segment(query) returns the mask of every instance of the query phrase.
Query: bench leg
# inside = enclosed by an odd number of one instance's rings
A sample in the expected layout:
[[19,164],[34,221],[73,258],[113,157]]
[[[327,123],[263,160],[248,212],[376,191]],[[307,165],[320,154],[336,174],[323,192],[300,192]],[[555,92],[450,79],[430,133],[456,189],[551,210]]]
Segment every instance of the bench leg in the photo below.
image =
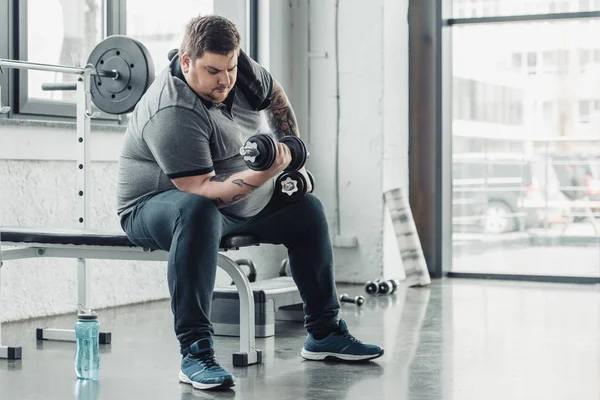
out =
[[[77,258],[77,312],[87,312],[91,311],[91,277],[89,268],[87,268],[85,259]],[[65,341],[70,342],[76,342],[75,330],[73,329],[36,328],[36,336],[37,340]],[[99,337],[99,344],[111,344],[112,336],[111,332],[100,332]]]
[[219,253],[218,258],[218,266],[228,273],[236,286],[239,295],[240,303],[240,351],[233,354],[233,366],[247,366],[253,364],[257,364],[262,362],[262,351],[255,349],[255,315],[253,294],[248,279],[240,267],[230,258]]
[[[36,328],[36,336],[37,340],[63,341],[72,342],[76,342],[76,337],[74,329],[65,329],[43,328]],[[112,336],[111,332],[99,332],[99,344],[111,344]]]
[[[2,325],[0,322],[0,359],[10,359],[14,360],[17,359],[21,359],[22,353],[22,347],[14,347],[6,346],[2,345],[2,333],[1,329]],[[2,263],[0,260],[0,290],[1,288],[1,281]],[[0,303],[1,301],[1,292],[0,294]]]

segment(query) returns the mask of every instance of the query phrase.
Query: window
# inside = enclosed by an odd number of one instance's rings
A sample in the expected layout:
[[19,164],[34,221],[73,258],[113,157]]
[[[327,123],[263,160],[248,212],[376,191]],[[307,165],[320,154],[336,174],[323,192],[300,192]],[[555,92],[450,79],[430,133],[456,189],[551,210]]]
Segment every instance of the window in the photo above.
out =
[[583,123],[587,123],[589,121],[590,113],[590,102],[587,100],[580,100],[579,103],[579,121]]
[[[244,49],[252,56],[256,56],[250,41],[256,38],[256,22],[249,19],[257,17],[255,0],[171,0],[168,7],[150,7],[145,0],[79,0],[75,1],[57,0],[0,0],[0,58],[15,59],[46,64],[57,64],[71,66],[84,66],[90,53],[99,42],[108,36],[117,34],[126,35],[141,41],[152,55],[156,74],[168,65],[167,51],[179,47],[185,26],[189,20],[196,15],[217,13],[230,19],[237,25],[241,35]],[[10,74],[0,74],[2,104],[11,106],[9,117],[32,118],[75,117],[75,91],[45,91],[41,89],[42,83],[74,82],[77,76],[47,71],[15,70]],[[120,121],[118,116],[100,113],[98,119]]]
[[537,53],[533,52],[528,52],[527,55],[527,65],[529,73],[534,73],[535,75],[537,64]]
[[[600,160],[600,142],[597,138],[600,125],[600,97],[595,83],[598,79],[597,57],[600,58],[600,47],[591,40],[600,34],[600,18],[590,17],[555,21],[518,21],[498,23],[457,22],[450,26],[451,40],[445,54],[451,54],[451,82],[443,82],[460,93],[453,97],[452,109],[462,111],[471,108],[476,111],[471,114],[455,113],[450,126],[443,125],[439,136],[451,131],[450,146],[444,150],[451,154],[455,179],[450,182],[451,192],[446,205],[451,212],[452,236],[447,245],[452,252],[452,273],[599,277],[598,235],[592,228],[582,233],[580,221],[566,219],[573,210],[566,187],[590,185],[584,173],[574,168],[574,175],[584,184],[559,181],[559,170],[550,161],[561,157],[567,161],[584,155]],[[590,262],[584,267],[571,268],[552,258],[559,253],[567,258],[579,256],[584,252]],[[475,192],[487,200],[480,205],[456,202]],[[473,168],[467,168],[465,159],[486,161]],[[572,12],[579,6],[579,1],[567,2]],[[550,242],[534,243],[540,237],[553,238]],[[540,259],[552,251],[553,255],[541,262],[530,261]],[[471,85],[476,90],[464,90],[465,85]],[[578,239],[561,242],[566,237]],[[590,187],[575,190],[578,194]],[[486,185],[474,186],[483,180]]]
[[590,52],[588,49],[584,49],[579,51],[579,66],[582,70],[583,69],[590,63]]
[[[66,3],[59,0],[28,0],[21,2],[21,13],[25,16],[21,22],[25,29],[20,30],[25,32],[20,48],[21,59],[39,63],[75,66],[85,65],[87,56],[96,44],[106,36],[103,30],[103,12],[105,5],[104,0],[95,0],[79,1]],[[76,93],[72,91],[41,91],[42,82],[74,82],[77,76],[73,75],[44,71],[20,70],[19,101],[19,111],[25,113],[37,113],[44,114],[42,105],[47,102],[39,100],[53,100],[59,103],[73,102]],[[59,108],[50,109],[51,113],[62,114]],[[52,29],[48,29],[48,21],[53,21]]]

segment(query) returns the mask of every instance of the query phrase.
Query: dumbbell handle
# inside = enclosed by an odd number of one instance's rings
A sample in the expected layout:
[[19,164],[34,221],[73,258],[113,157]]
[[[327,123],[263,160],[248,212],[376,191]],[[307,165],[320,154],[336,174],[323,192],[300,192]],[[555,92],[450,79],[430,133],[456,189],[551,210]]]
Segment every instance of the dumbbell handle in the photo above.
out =
[[[260,153],[257,148],[251,147],[246,147],[241,147],[239,151],[240,156],[256,157],[260,155]],[[307,157],[309,157],[311,153],[307,153]]]
[[357,296],[353,298],[350,297],[345,293],[340,296],[340,301],[344,303],[351,303],[355,304],[359,307],[363,305],[364,301],[364,297],[362,296]]
[[239,151],[239,154],[243,156],[254,157],[256,157],[260,155],[260,153],[257,148],[251,147],[241,147]]

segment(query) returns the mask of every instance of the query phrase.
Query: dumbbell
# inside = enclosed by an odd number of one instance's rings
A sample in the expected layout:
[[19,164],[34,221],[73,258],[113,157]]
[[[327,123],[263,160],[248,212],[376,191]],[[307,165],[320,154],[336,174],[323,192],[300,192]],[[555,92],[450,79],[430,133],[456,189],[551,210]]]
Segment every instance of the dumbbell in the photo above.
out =
[[365,289],[366,293],[371,295],[376,294],[377,294],[379,290],[379,285],[380,281],[381,280],[377,279],[373,281],[367,281],[365,285]]
[[[260,171],[268,170],[273,164],[275,160],[277,152],[277,144],[272,136],[268,134],[258,134],[251,137],[245,142],[244,146],[240,148],[239,152],[248,167],[253,170]],[[285,168],[284,172],[296,171],[302,168],[305,164],[309,154],[303,141],[298,136],[286,136],[278,140],[289,147],[292,159],[289,165]]]
[[364,297],[359,295],[353,298],[351,298],[346,294],[342,294],[340,297],[340,301],[343,303],[350,303],[355,304],[360,307],[364,304]]
[[389,279],[391,280],[383,281],[379,282],[378,287],[378,293],[383,295],[387,294],[391,294],[395,292],[398,286],[398,282],[395,280]]
[[[305,196],[308,191],[308,184],[306,179],[302,173],[298,171],[293,171],[289,172],[285,172],[279,175],[275,183],[275,196],[286,203],[293,203]],[[312,187],[311,192],[314,190],[314,178],[310,172],[306,171]]]

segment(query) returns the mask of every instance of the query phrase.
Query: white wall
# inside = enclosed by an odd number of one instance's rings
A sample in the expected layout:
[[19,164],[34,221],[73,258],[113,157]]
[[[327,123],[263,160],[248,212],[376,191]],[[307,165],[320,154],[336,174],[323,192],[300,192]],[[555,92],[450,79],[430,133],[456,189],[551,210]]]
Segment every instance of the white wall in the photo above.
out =
[[[298,0],[290,2],[295,8],[308,7],[308,63],[309,67],[308,104],[308,133],[311,156],[307,166],[316,174],[317,186],[316,193],[324,203],[335,244],[336,275],[337,281],[360,283],[382,276],[399,278],[403,276],[396,248],[387,248],[386,263],[389,267],[384,270],[384,234],[393,235],[392,231],[384,229],[384,216],[382,191],[407,186],[408,150],[408,45],[407,0],[379,0],[375,1],[347,0],[339,2],[338,27],[338,62],[336,62],[336,1],[320,0],[305,2]],[[357,247],[347,248],[354,237],[357,242]],[[306,51],[302,46],[294,46],[296,52]],[[338,79],[339,83],[339,133],[338,128]],[[339,204],[336,197],[336,184],[339,191]],[[304,22],[294,18],[295,24]]]

